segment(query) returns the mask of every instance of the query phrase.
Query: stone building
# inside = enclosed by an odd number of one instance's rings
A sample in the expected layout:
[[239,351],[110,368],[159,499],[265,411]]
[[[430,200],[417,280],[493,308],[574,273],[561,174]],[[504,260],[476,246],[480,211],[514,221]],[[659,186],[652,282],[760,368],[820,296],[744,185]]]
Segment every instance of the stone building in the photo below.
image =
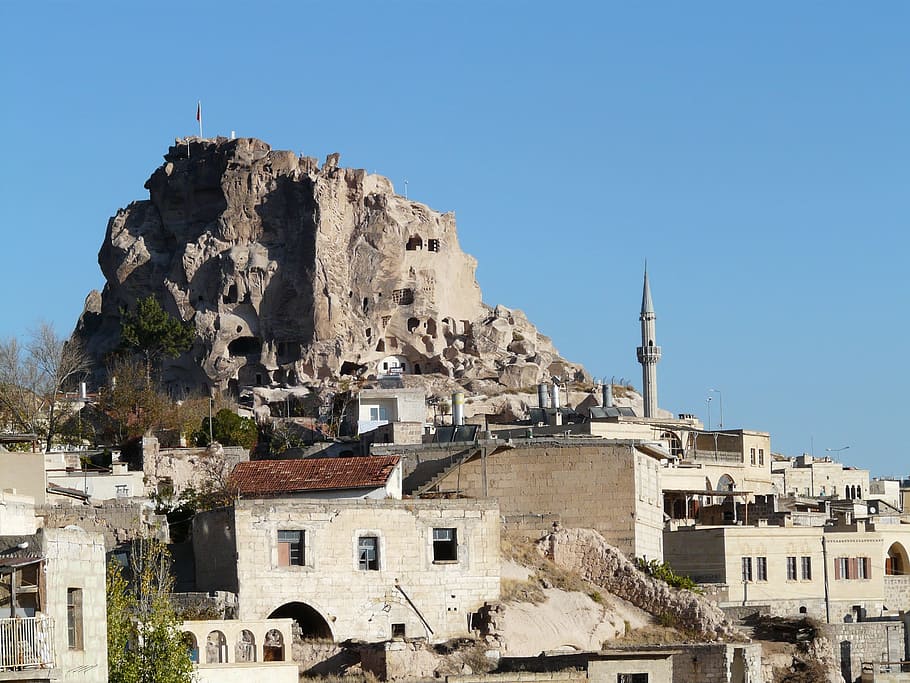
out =
[[794,526],[786,522],[783,526],[767,525],[763,520],[755,526],[690,527],[664,532],[664,556],[678,573],[686,575],[704,586],[721,605],[767,605],[773,614],[786,615],[807,614],[823,621],[840,622],[892,615],[910,608],[910,575],[906,575],[910,530],[899,524],[868,525],[862,521],[841,520],[834,526]]
[[862,500],[868,495],[870,487],[870,476],[868,470],[851,467],[833,461],[829,458],[815,458],[807,453],[795,458],[775,461],[772,466],[773,481],[779,495],[795,495],[811,497],[829,497],[850,500]]
[[[86,532],[77,527],[42,529],[33,509],[25,529],[21,517],[10,527],[0,527],[0,680],[65,680],[103,683],[107,681],[105,568],[105,546],[100,534]],[[27,672],[40,668],[33,677]]]
[[499,599],[500,566],[499,551],[500,522],[498,505],[492,500],[310,500],[282,498],[240,500],[233,506],[198,514],[194,520],[193,543],[196,556],[196,584],[199,591],[224,590],[238,593],[240,620],[293,617],[306,635],[342,641],[347,639],[384,640],[397,636],[426,637],[434,642],[472,633],[472,614],[489,601]]
[[[454,446],[435,455],[446,467],[417,488],[418,493],[433,491],[476,498],[492,497],[497,499],[506,522],[512,527],[522,529],[539,536],[547,532],[552,521],[557,520],[565,526],[596,529],[612,544],[627,554],[658,559],[662,557],[663,517],[661,495],[662,462],[665,458],[662,449],[638,442],[571,437],[567,438],[495,439]],[[434,451],[429,447],[409,449],[398,447],[398,452],[415,454],[425,460],[414,467],[424,466]],[[415,480],[411,477],[405,484],[406,491],[414,490]]]

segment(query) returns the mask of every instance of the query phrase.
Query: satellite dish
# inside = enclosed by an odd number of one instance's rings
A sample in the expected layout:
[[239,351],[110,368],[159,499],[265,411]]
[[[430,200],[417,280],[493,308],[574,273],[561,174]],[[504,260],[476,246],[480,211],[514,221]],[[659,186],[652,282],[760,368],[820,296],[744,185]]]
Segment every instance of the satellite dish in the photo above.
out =
[[868,514],[873,515],[877,514],[877,508],[874,506],[869,506],[868,509]]

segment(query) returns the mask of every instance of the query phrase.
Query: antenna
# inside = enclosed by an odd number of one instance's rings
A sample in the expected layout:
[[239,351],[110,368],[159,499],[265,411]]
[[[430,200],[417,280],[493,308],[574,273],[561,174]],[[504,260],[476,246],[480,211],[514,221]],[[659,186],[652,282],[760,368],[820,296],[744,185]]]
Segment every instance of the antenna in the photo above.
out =
[[405,194],[405,198],[408,199],[408,181],[406,178],[404,181]]

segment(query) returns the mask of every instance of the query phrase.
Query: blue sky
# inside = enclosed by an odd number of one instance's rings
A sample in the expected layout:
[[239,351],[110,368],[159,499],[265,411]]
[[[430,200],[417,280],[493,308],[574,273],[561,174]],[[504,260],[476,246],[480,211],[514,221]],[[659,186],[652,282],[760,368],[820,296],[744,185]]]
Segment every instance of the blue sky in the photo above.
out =
[[722,391],[726,425],[771,431],[774,451],[792,454],[851,446],[842,460],[881,475],[910,474],[902,428],[908,383],[908,221],[910,217],[910,4],[901,2],[631,3],[438,2],[242,3],[7,2],[0,1],[0,70],[5,159],[0,168],[0,223],[5,241],[7,293],[0,336],[21,335],[40,318],[72,330],[88,291],[104,284],[96,260],[108,218],[119,208],[148,195],[142,186],[176,137],[195,133],[195,101],[203,101],[205,133],[259,137],[275,147],[318,156],[340,151],[342,163],[387,175],[400,191],[439,210],[456,210],[462,247],[479,259],[478,278],[487,302],[523,309],[567,358],[583,363],[594,375],[641,381],[636,356],[642,266],[647,258],[658,317],[660,406],[706,416],[708,388]]

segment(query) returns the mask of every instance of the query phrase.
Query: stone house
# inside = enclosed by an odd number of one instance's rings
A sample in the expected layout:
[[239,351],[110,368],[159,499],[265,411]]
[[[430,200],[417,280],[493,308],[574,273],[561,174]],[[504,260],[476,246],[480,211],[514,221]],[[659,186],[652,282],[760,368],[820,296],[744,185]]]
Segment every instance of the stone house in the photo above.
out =
[[238,594],[240,620],[291,617],[297,621],[305,635],[342,641],[351,638],[377,641],[399,636],[428,638],[432,643],[472,633],[472,615],[487,602],[498,599],[500,587],[499,508],[494,500],[429,500],[361,499],[313,500],[286,498],[241,499],[232,507],[197,514],[193,528],[197,591],[227,590]]
[[421,434],[426,418],[425,390],[421,388],[402,388],[380,388],[362,389],[357,396],[357,429],[360,434],[370,431],[385,424],[398,422],[419,424]]
[[910,610],[910,576],[905,575],[908,558],[906,548],[910,547],[910,530],[899,524],[866,525],[863,521],[841,522],[833,526],[794,526],[785,521],[784,526],[768,525],[763,520],[756,526],[686,527],[664,533],[665,558],[678,573],[688,576],[702,585],[722,605],[768,605],[772,614],[783,615],[807,614],[820,620],[835,623],[896,614],[902,610]]
[[829,497],[847,500],[862,500],[868,495],[870,488],[870,471],[847,466],[827,458],[815,458],[807,453],[797,457],[775,462],[772,467],[772,476],[778,495],[793,495],[811,497]]
[[548,532],[554,520],[568,527],[593,528],[626,554],[658,559],[662,557],[663,516],[661,494],[661,479],[666,452],[652,445],[637,442],[573,437],[549,438],[493,439],[441,447],[390,447],[407,460],[404,490],[421,496],[433,492],[461,495],[472,498],[496,498],[508,526],[538,537]]
[[[86,532],[77,527],[42,528],[33,508],[24,528],[22,516],[9,526],[0,526],[0,680],[69,680],[101,683],[107,680],[105,565],[105,546],[100,534]],[[13,521],[4,516],[3,522]]]

